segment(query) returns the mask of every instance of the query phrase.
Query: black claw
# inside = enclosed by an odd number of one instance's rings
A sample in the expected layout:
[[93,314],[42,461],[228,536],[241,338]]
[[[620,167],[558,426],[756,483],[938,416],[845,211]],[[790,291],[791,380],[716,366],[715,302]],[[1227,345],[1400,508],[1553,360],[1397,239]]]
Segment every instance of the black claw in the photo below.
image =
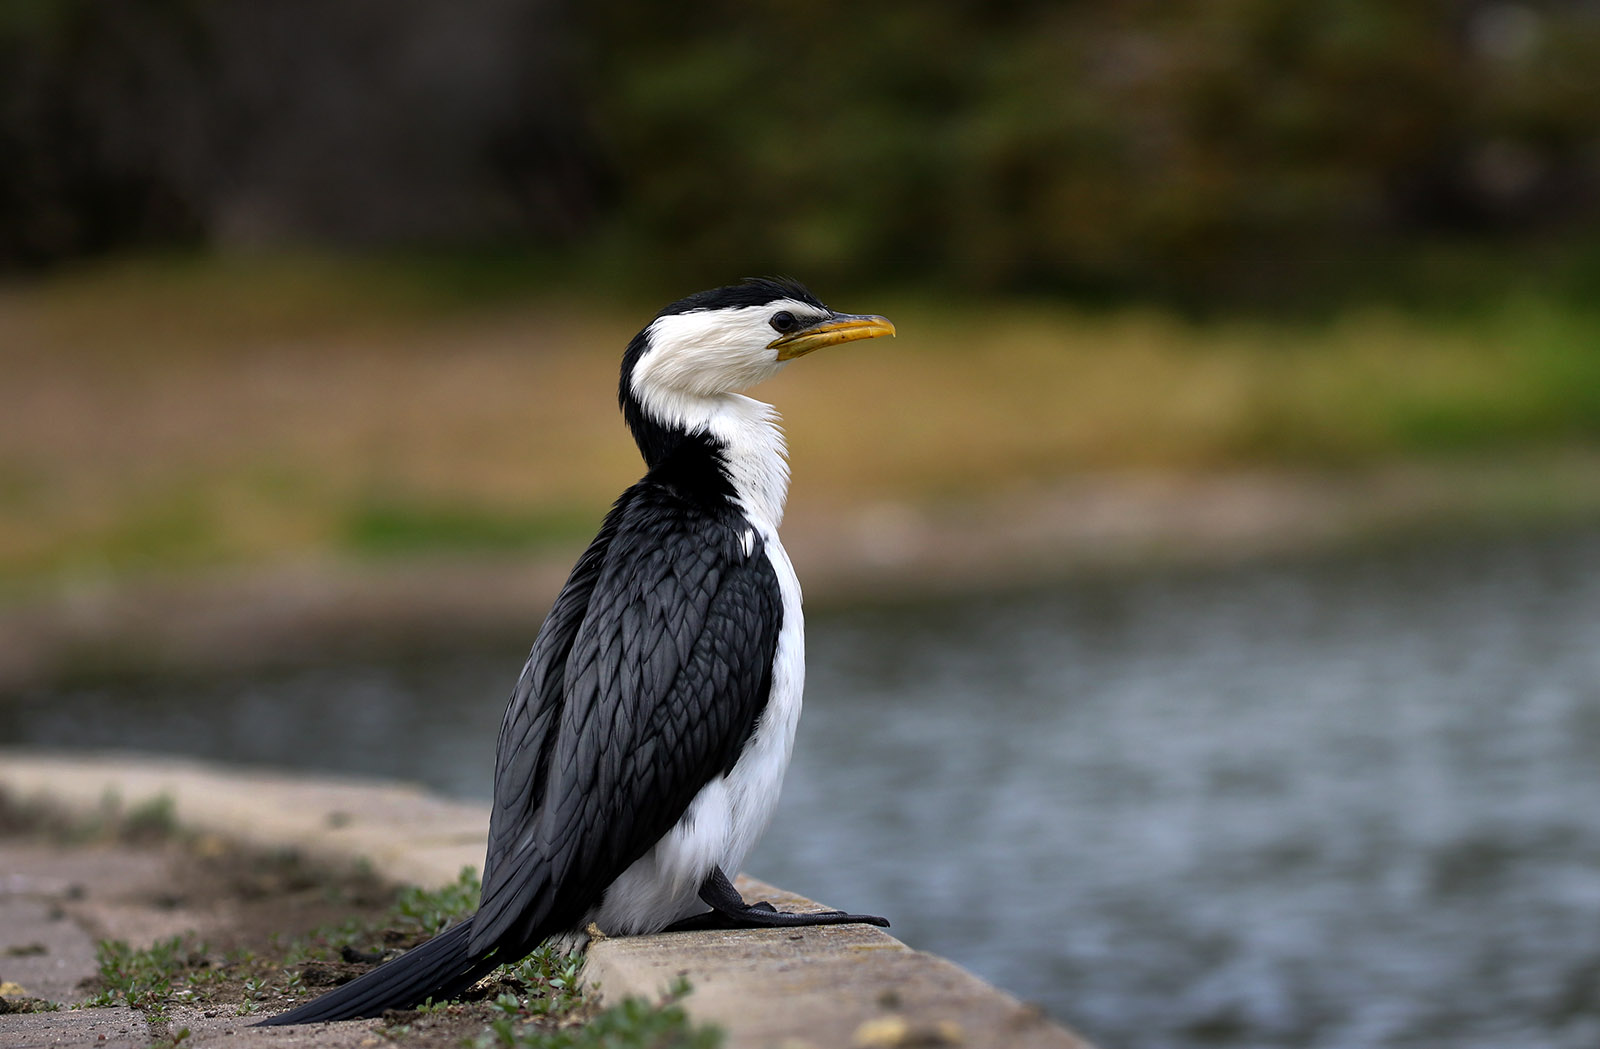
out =
[[890,924],[887,919],[878,916],[854,914],[838,911],[826,911],[822,912],[812,912],[797,916],[813,919],[815,924],[867,924],[887,928]]

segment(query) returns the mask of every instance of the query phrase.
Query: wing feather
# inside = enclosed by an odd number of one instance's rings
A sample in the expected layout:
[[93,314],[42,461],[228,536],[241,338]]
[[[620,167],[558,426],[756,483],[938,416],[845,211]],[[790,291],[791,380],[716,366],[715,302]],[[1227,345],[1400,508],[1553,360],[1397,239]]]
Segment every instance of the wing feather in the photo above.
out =
[[706,782],[731,768],[766,702],[782,609],[776,579],[759,540],[748,554],[739,540],[743,521],[681,500],[668,489],[645,482],[625,492],[556,601],[515,690],[502,729],[482,901],[473,932],[473,950],[510,942],[526,947],[577,922],[616,877],[668,832]]

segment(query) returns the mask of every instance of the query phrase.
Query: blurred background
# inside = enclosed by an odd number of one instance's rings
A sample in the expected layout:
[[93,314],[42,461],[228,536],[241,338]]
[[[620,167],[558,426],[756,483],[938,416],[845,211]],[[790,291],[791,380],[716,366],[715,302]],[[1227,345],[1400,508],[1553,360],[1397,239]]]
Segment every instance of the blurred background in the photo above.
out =
[[1600,1042],[1600,3],[1449,0],[699,4],[553,0],[5,0],[0,23],[0,741],[57,747],[134,749],[419,780],[458,796],[486,797],[500,711],[547,604],[609,502],[640,470],[614,405],[624,343],[664,301],[749,274],[792,273],[840,309],[890,315],[901,337],[809,359],[762,390],[785,413],[796,477],[785,535],[807,589],[811,687],[785,802],[751,872],[832,904],[889,915],[906,941],[954,958],[1110,1047],[1592,1046]]

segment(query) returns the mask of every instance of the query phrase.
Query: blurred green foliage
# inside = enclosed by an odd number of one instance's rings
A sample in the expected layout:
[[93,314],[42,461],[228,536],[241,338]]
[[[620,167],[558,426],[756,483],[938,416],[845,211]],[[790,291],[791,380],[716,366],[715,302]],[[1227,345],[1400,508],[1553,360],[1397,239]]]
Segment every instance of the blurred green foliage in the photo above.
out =
[[[1580,296],[1594,291],[1600,202],[1600,9],[1580,0],[1207,0],[1203,3],[889,0],[867,5],[828,0],[720,0],[688,6],[614,0],[398,6],[369,2],[19,0],[0,7],[0,143],[23,161],[0,166],[0,258],[17,264],[160,240],[227,246],[239,240],[374,244],[495,244],[691,285],[756,270],[791,270],[819,282],[933,282],[970,289],[1140,293],[1271,302],[1311,289],[1374,288],[1467,276],[1478,289],[1555,275]],[[287,33],[299,50],[269,45]]]
[[930,272],[972,288],[1192,288],[1277,294],[1307,281],[1350,281],[1372,257],[1418,239],[1479,238],[1498,247],[1539,236],[1575,244],[1593,233],[1596,117],[1600,115],[1600,17],[1586,5],[1454,3],[1431,0],[1214,0],[1193,4],[1128,3],[723,3],[697,7],[695,15],[625,0],[590,5],[592,33],[607,38],[591,89],[611,163],[620,174],[623,227],[710,269],[723,257],[761,257],[805,271],[846,269],[856,276]]
[[479,553],[560,549],[583,542],[599,524],[596,513],[582,508],[529,511],[496,511],[484,507],[448,504],[426,505],[396,497],[362,501],[349,512],[343,528],[343,546],[353,553],[369,556],[403,556],[442,551]]

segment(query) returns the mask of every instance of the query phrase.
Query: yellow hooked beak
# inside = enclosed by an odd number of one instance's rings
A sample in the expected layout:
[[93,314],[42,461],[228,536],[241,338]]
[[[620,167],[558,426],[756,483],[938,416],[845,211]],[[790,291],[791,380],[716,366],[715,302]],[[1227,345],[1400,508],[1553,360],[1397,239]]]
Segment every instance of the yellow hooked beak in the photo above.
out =
[[786,334],[768,344],[768,349],[776,349],[778,361],[788,361],[825,347],[856,340],[896,335],[895,326],[882,316],[869,315],[865,316],[836,314],[810,327]]

